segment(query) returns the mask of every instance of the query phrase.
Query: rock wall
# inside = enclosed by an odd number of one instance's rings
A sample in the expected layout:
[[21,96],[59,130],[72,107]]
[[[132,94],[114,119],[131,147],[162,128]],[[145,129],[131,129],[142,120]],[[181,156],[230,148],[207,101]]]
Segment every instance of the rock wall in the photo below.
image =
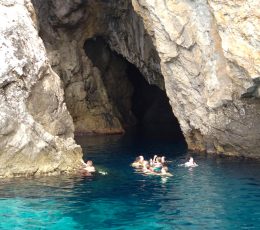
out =
[[[116,1],[90,0],[73,0],[69,1],[53,0],[32,0],[33,6],[29,0],[0,0],[0,16],[1,20],[0,47],[1,58],[0,79],[0,172],[1,176],[69,171],[79,167],[81,156],[81,150],[73,140],[74,126],[76,133],[116,133],[125,132],[121,113],[115,104],[116,96],[111,94],[114,87],[104,80],[104,74],[111,75],[111,71],[104,71],[88,57],[84,49],[87,40],[102,37],[111,48],[137,67],[149,83],[157,86],[166,91],[174,114],[178,119],[190,149],[232,155],[260,157],[260,112],[259,43],[260,39],[259,4],[257,0],[222,1],[208,0],[167,0],[163,1],[151,0],[120,0]],[[121,78],[124,86],[129,84]]]
[[[104,85],[104,89],[106,90],[109,101],[111,104],[115,115],[118,119],[123,128],[134,126],[137,122],[135,117],[132,111],[132,99],[134,92],[134,88],[130,81],[128,74],[129,64],[125,59],[116,53],[111,50],[105,40],[101,37],[95,37],[92,39],[90,39],[85,42],[84,47],[87,56],[91,61],[95,67],[99,69],[100,73],[101,79]],[[106,120],[109,121],[109,119]]]
[[[71,1],[65,4],[58,1],[37,1],[42,29],[42,36],[56,72],[62,77],[65,84],[66,100],[78,131],[86,132],[90,130],[96,132],[121,132],[123,128],[111,104],[98,69],[81,50],[86,39],[97,36],[103,36],[113,50],[122,55],[130,62],[136,65],[150,84],[154,84],[165,90],[169,98],[174,113],[178,119],[190,149],[233,155],[259,157],[260,130],[259,101],[259,3],[255,0],[227,1],[223,2],[211,0],[185,1],[170,0],[162,1],[150,0],[90,1]],[[50,17],[42,17],[50,12]],[[39,3],[46,6],[39,8]],[[111,122],[107,121],[107,116]]]
[[259,1],[249,0],[235,1],[231,0],[227,1],[202,0],[194,1],[189,0],[185,1],[169,0],[164,1],[146,0],[132,0],[134,9],[143,19],[145,26],[151,37],[161,60],[160,63],[165,82],[166,91],[171,103],[174,112],[180,123],[183,132],[190,148],[196,150],[205,150],[209,152],[222,153],[228,155],[238,155],[260,157],[259,147],[260,131],[259,69],[260,52],[259,15]]
[[64,94],[60,79],[55,72],[51,69],[42,40],[39,38],[36,26],[36,16],[33,6],[30,1],[24,0],[0,0],[0,18],[1,22],[0,29],[0,106],[0,177],[8,176],[31,175],[35,175],[43,173],[55,173],[72,171],[79,167],[82,154],[81,149],[73,140],[74,134],[73,122],[64,102]]
[[[95,120],[90,117],[88,123],[78,122],[80,127],[84,123],[85,131],[89,130],[93,121],[104,126],[119,130],[123,130],[113,108],[109,107],[110,101],[103,86],[97,70],[82,53],[82,49],[83,43],[88,37],[102,36],[106,39],[112,49],[123,56],[130,62],[136,65],[150,84],[155,84],[166,91],[174,113],[178,119],[190,149],[202,151],[215,152],[230,155],[238,155],[259,157],[260,130],[259,103],[259,7],[258,1],[250,0],[233,1],[231,0],[223,2],[211,0],[186,1],[169,0],[165,1],[147,0],[121,0],[108,2],[102,1],[73,1],[74,7],[70,5],[59,7],[58,1],[49,1],[48,8],[54,17],[53,24],[48,26],[57,30],[62,42],[69,41],[56,53],[63,53],[69,47],[69,53],[81,53],[80,55],[73,55],[70,61],[76,63],[81,63],[73,61],[75,56],[89,64],[85,71],[95,70],[95,73],[83,74],[79,64],[76,65],[78,70],[76,74],[72,73],[69,78],[77,79],[81,78],[81,82],[88,82],[106,96],[97,97]],[[82,111],[70,109],[72,116],[76,117],[80,112],[83,117],[88,117],[92,114],[89,104],[92,100],[86,96],[84,101],[88,101],[87,105],[81,107]],[[109,114],[115,121],[112,126],[98,116],[101,111]],[[64,72],[69,73],[68,68],[61,64]],[[90,88],[78,83],[85,89],[86,95]],[[64,39],[68,34],[72,34],[69,39]],[[75,15],[82,15],[78,17],[75,23]],[[63,63],[68,59],[64,58],[60,61]],[[77,91],[70,85],[73,92]],[[46,36],[45,41],[51,40]],[[98,130],[94,126],[91,130]],[[97,80],[100,84],[94,84]]]
[[[66,103],[74,121],[76,134],[93,133],[120,133],[124,132],[124,123],[122,118],[126,113],[122,114],[112,105],[116,103],[111,98],[107,88],[114,88],[115,92],[118,86],[113,86],[112,80],[109,87],[104,80],[104,74],[108,76],[103,69],[94,64],[86,54],[83,48],[86,41],[92,38],[101,37],[115,50],[129,61],[137,66],[151,84],[155,84],[164,89],[164,85],[163,78],[160,71],[159,59],[150,37],[145,31],[141,18],[134,12],[130,2],[127,0],[113,1],[103,1],[99,0],[81,1],[75,0],[68,2],[50,0],[46,1],[42,0],[34,0],[33,2],[38,13],[40,25],[40,35],[44,41],[51,64],[56,73],[60,76],[64,83]],[[124,88],[123,85],[129,85],[126,78],[121,78],[121,87]],[[124,75],[124,71],[121,66],[121,75]],[[104,53],[100,55],[101,60],[105,55]]]

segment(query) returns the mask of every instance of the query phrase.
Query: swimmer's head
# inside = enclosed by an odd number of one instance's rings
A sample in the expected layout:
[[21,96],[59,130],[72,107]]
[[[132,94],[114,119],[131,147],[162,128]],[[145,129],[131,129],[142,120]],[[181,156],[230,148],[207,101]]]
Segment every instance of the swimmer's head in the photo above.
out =
[[144,160],[144,158],[141,154],[139,157],[139,161],[143,162]]
[[189,161],[191,162],[195,162],[194,161],[193,157],[190,157]]
[[93,164],[94,163],[90,160],[89,160],[85,163],[89,166],[92,166]]
[[157,162],[162,163],[162,158],[161,157],[157,157],[156,160]]

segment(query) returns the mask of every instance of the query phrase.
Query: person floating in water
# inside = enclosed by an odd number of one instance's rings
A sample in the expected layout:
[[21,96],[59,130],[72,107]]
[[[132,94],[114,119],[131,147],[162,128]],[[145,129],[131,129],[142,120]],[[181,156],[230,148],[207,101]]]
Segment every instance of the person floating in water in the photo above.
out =
[[169,167],[165,166],[161,169],[161,175],[168,176],[172,176],[174,175],[170,173],[168,168]]
[[101,168],[97,168],[96,170],[96,167],[92,164],[94,163],[90,160],[89,160],[85,163],[83,160],[81,161],[82,165],[80,168],[80,171],[79,171],[82,175],[87,176],[92,176],[92,173],[98,173],[102,175],[106,175],[109,173],[105,171],[105,170]]
[[149,161],[144,161],[143,167],[142,168],[142,172],[147,173],[151,172],[151,168],[148,162]]
[[142,168],[144,163],[144,158],[141,154],[140,156],[136,157],[136,160],[130,165],[133,167],[138,168]]
[[160,173],[162,168],[163,168],[163,166],[162,162],[161,157],[157,157],[156,156],[155,161],[153,164],[153,168],[154,172],[159,173]]
[[95,167],[93,166],[93,162],[90,160],[89,160],[85,163],[82,159],[82,170],[88,172],[88,173],[92,173],[96,171]]
[[144,160],[143,156],[140,156],[136,158],[135,162],[132,163],[132,166],[139,169],[139,171],[140,171],[146,174],[157,175],[168,176],[172,176],[171,172],[170,174],[168,168],[166,165],[166,162],[165,157],[159,157],[156,155],[154,155],[153,159],[151,159],[148,161]]
[[199,165],[195,163],[193,157],[190,157],[189,161],[184,164],[185,167],[195,167]]

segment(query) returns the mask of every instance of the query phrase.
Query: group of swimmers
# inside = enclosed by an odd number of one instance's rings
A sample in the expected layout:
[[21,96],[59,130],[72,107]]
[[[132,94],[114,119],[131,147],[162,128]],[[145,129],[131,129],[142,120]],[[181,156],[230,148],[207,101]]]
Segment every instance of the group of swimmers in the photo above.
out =
[[[156,155],[154,155],[153,159],[148,160],[150,161],[145,160],[143,156],[141,155],[142,156],[138,156],[135,161],[130,165],[135,168],[136,168],[140,171],[146,174],[160,175],[171,176],[173,175],[169,172],[168,166],[167,168],[167,163],[164,156],[160,157]],[[188,168],[190,168],[198,166],[194,161],[193,157],[191,157],[188,159],[190,160],[185,163],[178,166],[190,167]]]
[[138,156],[135,161],[131,164],[131,166],[138,169],[144,173],[147,174],[159,175],[172,176],[172,174],[170,173],[164,156],[160,157],[156,155],[154,155],[153,159],[148,160],[150,161],[145,160],[143,156]]
[[[160,157],[156,155],[148,161],[144,159],[143,155],[136,157],[136,160],[130,165],[133,167],[142,172],[146,174],[159,175],[168,176],[172,176],[172,175],[169,171],[166,160],[165,161],[165,156]],[[85,175],[93,175],[90,173],[95,173],[96,171],[92,161],[90,160],[89,160],[85,163],[82,159],[82,165],[81,172]],[[188,161],[185,163],[178,166],[182,166],[189,167],[194,167],[198,166],[194,161],[193,157],[190,157]],[[104,175],[108,173],[100,171],[99,173],[103,174]]]

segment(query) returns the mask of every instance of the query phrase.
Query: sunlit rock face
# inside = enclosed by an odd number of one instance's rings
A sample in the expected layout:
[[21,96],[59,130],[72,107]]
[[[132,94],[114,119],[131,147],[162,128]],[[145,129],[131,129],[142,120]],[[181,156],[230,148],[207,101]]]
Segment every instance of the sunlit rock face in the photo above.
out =
[[[156,86],[165,91],[169,99],[173,113],[177,118],[190,149],[232,155],[259,157],[260,138],[259,41],[259,4],[257,0],[224,1],[206,0],[186,1],[168,0],[164,1],[146,0],[120,0],[116,1],[92,0],[73,0],[69,1],[55,0],[32,0],[33,6],[29,0],[8,1],[0,1],[1,32],[0,34],[1,70],[0,89],[1,116],[0,125],[0,175],[27,174],[73,170],[78,166],[82,152],[73,140],[74,126],[76,133],[121,133],[125,131],[125,126],[136,122],[128,103],[133,93],[133,89],[127,78],[123,77],[126,72],[126,62],[112,56],[112,50],[137,67],[149,84]],[[101,37],[110,50],[99,53],[101,59],[94,63],[86,49],[87,40]],[[126,92],[123,105],[116,99],[121,97],[125,88]],[[124,119],[126,112],[129,119]],[[111,76],[117,76],[116,81]]]
[[168,1],[132,0],[134,9],[143,19],[144,24],[152,39],[160,58],[161,71],[165,81],[166,92],[170,100],[174,114],[178,119],[189,146],[189,148],[232,155],[238,155],[260,157],[259,147],[260,143],[260,125],[259,74],[260,67],[259,2],[247,0],[235,1],[206,1],[202,0],[194,1]]
[[60,79],[55,72],[51,69],[42,40],[38,36],[36,16],[33,6],[30,1],[22,0],[17,1],[9,0],[0,1],[0,18],[1,22],[0,29],[0,111],[0,177],[8,176],[31,175],[36,175],[44,173],[55,173],[72,171],[79,167],[81,156],[81,148],[73,141],[73,133],[74,129],[72,119],[67,110],[64,100],[64,94]]
[[53,68],[63,79],[67,105],[74,121],[77,132],[92,132],[109,133],[120,132],[124,130],[117,112],[113,107],[102,78],[102,70],[93,64],[83,49],[86,40],[98,36],[102,36],[113,50],[120,54],[137,67],[149,83],[156,85],[165,91],[170,101],[173,112],[178,119],[190,149],[233,155],[259,157],[260,138],[259,65],[259,30],[259,4],[257,0],[226,1],[202,0],[194,1],[190,0],[186,1],[169,0],[165,1],[146,0],[94,1],[45,1],[35,0],[34,4],[37,9],[40,22],[40,35],[43,39]]

